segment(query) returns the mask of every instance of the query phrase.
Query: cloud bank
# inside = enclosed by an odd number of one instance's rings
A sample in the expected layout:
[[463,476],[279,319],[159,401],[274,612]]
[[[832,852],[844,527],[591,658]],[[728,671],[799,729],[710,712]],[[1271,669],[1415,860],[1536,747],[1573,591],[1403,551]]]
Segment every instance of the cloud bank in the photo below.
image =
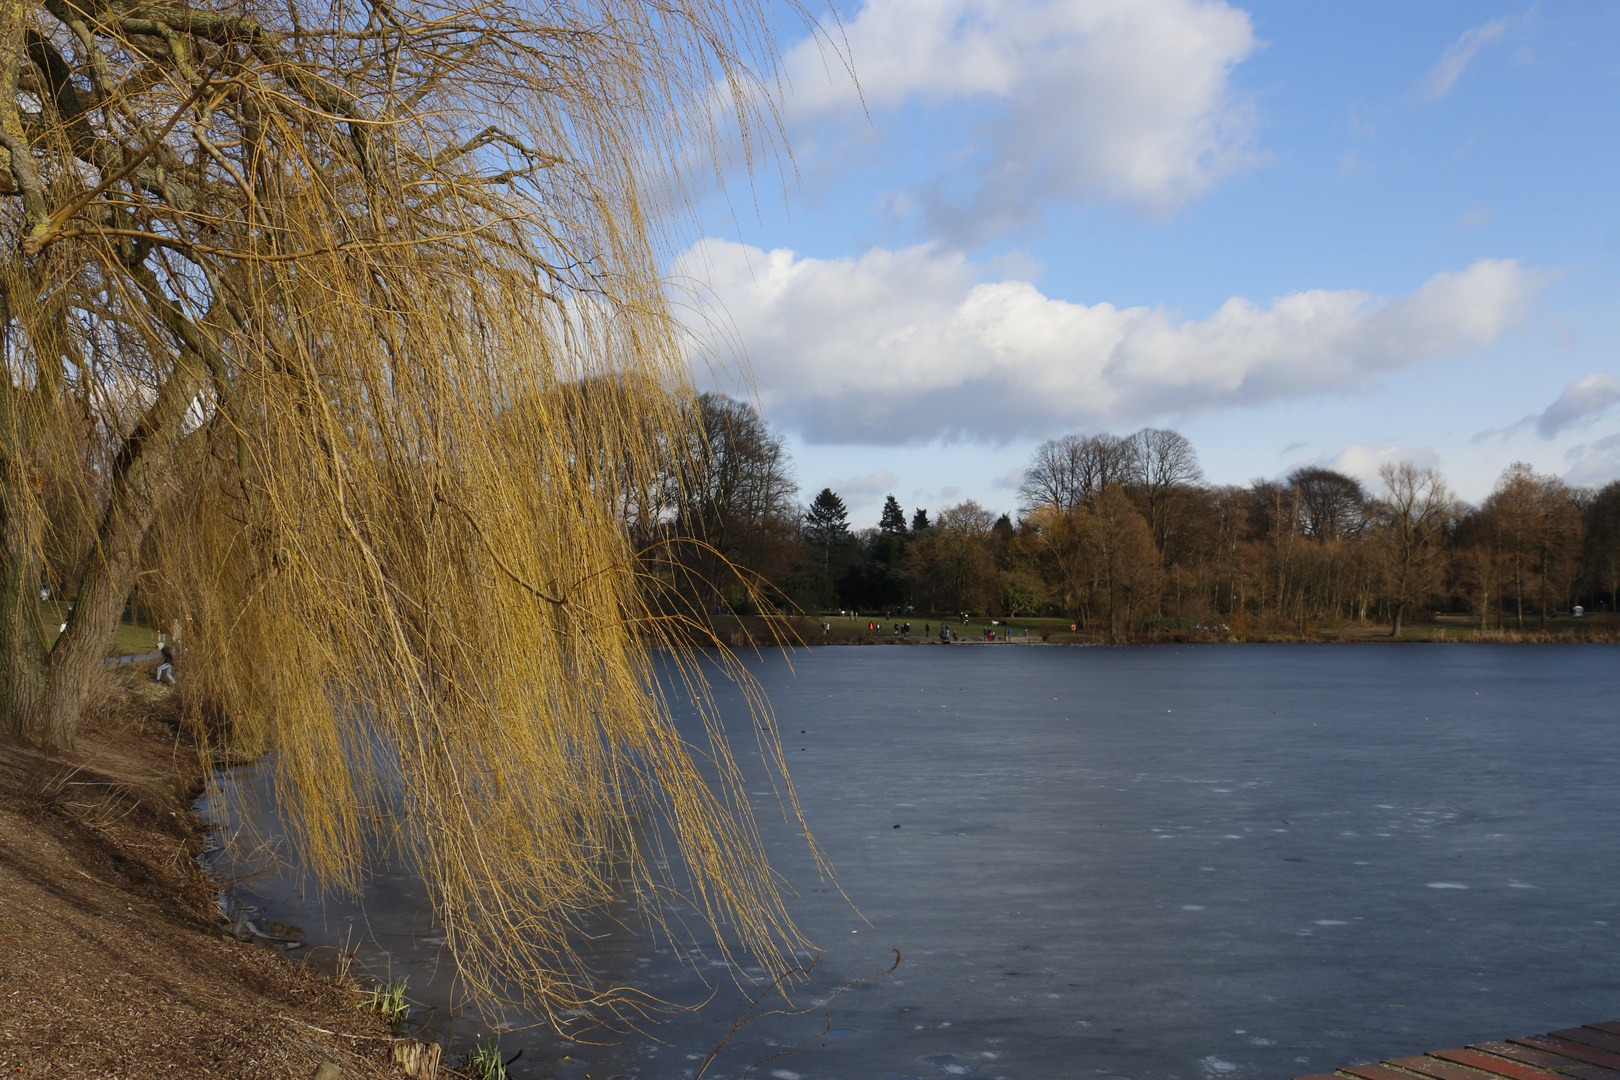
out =
[[1534,419],[1535,428],[1543,439],[1550,439],[1567,430],[1584,425],[1596,419],[1620,399],[1620,380],[1608,373],[1593,373],[1569,384],[1557,399]]
[[1075,303],[1046,296],[1026,280],[985,281],[985,268],[934,244],[826,261],[709,238],[686,252],[676,269],[706,283],[708,301],[688,314],[694,335],[715,342],[715,325],[727,326],[727,339],[743,341],[762,401],[773,419],[815,443],[901,444],[942,438],[998,442],[1093,427],[1116,427],[1365,388],[1389,373],[1447,354],[1483,348],[1529,321],[1537,292],[1553,275],[1509,260],[1480,260],[1460,271],[1437,274],[1408,296],[1390,301],[1355,290],[1311,290],[1284,295],[1263,306],[1237,296],[1203,319],[1184,319],[1167,309]]
[[1485,429],[1475,434],[1470,441],[1477,443],[1499,436],[1504,440],[1533,427],[1543,439],[1550,440],[1569,430],[1586,426],[1598,418],[1620,399],[1620,380],[1608,373],[1592,373],[1567,385],[1558,398],[1539,414],[1530,414],[1507,426]]
[[1615,480],[1620,480],[1620,433],[1604,437],[1588,444],[1581,444],[1568,451],[1566,458],[1571,463],[1563,478],[1569,483],[1578,484],[1602,485]]
[[870,0],[851,22],[822,31],[832,41],[844,40],[860,82],[859,95],[842,65],[812,40],[799,44],[785,58],[790,90],[782,108],[800,162],[814,171],[814,159],[870,132],[867,109],[882,131],[892,112],[906,106],[940,109],[961,164],[898,200],[904,208],[921,209],[935,233],[967,246],[1038,217],[1042,206],[1054,202],[1123,201],[1153,215],[1166,214],[1198,196],[1225,175],[1253,161],[1254,116],[1228,85],[1231,71],[1258,47],[1248,15],[1217,0]]

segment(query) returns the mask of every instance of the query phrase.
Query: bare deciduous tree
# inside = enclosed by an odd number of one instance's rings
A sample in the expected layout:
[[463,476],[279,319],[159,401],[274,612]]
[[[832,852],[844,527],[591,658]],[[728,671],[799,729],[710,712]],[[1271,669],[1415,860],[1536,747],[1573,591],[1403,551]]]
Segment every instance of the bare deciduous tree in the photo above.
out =
[[716,591],[730,593],[738,603],[751,592],[747,582],[736,581],[739,570],[750,580],[779,574],[797,530],[796,486],[783,441],[752,405],[715,393],[704,393],[696,400],[687,444],[678,449],[669,478],[669,503],[675,510],[670,526],[674,536],[697,544],[678,543],[673,553],[685,571],[683,581],[706,603]]
[[1574,577],[1575,561],[1584,537],[1584,520],[1567,486],[1556,477],[1536,473],[1527,463],[1515,463],[1506,469],[1473,523],[1476,542],[1494,549],[1502,568],[1502,592],[1512,597],[1517,628],[1523,629],[1525,602],[1529,598],[1538,608],[1540,626],[1544,629],[1549,606]]
[[1090,503],[1107,485],[1127,482],[1130,476],[1132,452],[1127,440],[1106,433],[1092,436],[1071,435],[1045,442],[1038,447],[1020,489],[1020,506],[1027,511],[1043,506],[1053,506],[1065,512]]
[[1371,538],[1378,581],[1391,613],[1393,638],[1399,635],[1405,610],[1422,602],[1443,587],[1446,561],[1445,530],[1455,515],[1454,502],[1440,474],[1432,469],[1419,470],[1409,463],[1383,465],[1379,472],[1387,491],[1372,503],[1372,515],[1375,525]]
[[1288,476],[1288,485],[1296,492],[1300,531],[1307,537],[1322,543],[1357,538],[1364,527],[1366,496],[1360,482],[1339,472],[1316,466],[1308,466],[1296,470]]
[[1147,522],[1120,486],[1115,483],[1104,488],[1084,517],[1081,529],[1082,541],[1093,576],[1098,581],[1108,613],[1110,637],[1117,640],[1120,634],[1122,607],[1125,625],[1129,627],[1136,608],[1145,606],[1158,598],[1163,584],[1162,565]]
[[936,610],[951,611],[987,610],[998,576],[991,544],[996,516],[971,500],[940,510],[930,535],[912,545],[907,554],[907,562],[917,576],[932,584],[930,599]]
[[1129,483],[1140,500],[1160,552],[1166,551],[1176,518],[1176,511],[1180,502],[1204,480],[1194,447],[1186,438],[1175,431],[1145,427],[1126,439],[1129,452]]
[[1620,481],[1612,481],[1597,492],[1585,511],[1587,543],[1583,559],[1592,586],[1598,591],[1609,593],[1609,610],[1620,610]]

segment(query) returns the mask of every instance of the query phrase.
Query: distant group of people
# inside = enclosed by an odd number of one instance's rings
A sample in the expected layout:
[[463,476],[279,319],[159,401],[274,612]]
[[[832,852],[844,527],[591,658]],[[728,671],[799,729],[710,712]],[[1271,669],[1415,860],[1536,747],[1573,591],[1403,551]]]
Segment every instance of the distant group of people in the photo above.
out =
[[[908,622],[893,624],[892,629],[893,636],[910,636],[912,632],[912,624]],[[882,621],[868,620],[868,631],[876,633],[883,633],[883,626]],[[823,622],[824,634],[830,631],[830,624]]]

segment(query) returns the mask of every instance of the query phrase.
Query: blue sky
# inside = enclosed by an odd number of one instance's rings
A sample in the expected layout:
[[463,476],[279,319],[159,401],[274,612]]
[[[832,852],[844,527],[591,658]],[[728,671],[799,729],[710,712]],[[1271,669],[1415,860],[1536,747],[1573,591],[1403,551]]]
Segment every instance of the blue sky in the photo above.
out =
[[1039,441],[1068,433],[1172,426],[1194,441],[1209,481],[1235,484],[1321,462],[1374,482],[1379,462],[1404,459],[1439,468],[1463,498],[1483,499],[1503,467],[1518,459],[1581,484],[1620,478],[1620,212],[1616,202],[1620,101],[1620,7],[1594,3],[1501,7],[1481,3],[1229,4],[1199,0],[875,0],[844,11],[842,35],[862,86],[858,96],[836,59],[809,39],[784,41],[788,88],[779,104],[797,175],[740,178],[702,203],[701,236],[673,265],[743,344],[757,402],[789,440],[804,498],[828,484],[847,498],[855,521],[873,522],[885,493],[930,510],[970,497],[996,510],[1014,509],[1018,473]]

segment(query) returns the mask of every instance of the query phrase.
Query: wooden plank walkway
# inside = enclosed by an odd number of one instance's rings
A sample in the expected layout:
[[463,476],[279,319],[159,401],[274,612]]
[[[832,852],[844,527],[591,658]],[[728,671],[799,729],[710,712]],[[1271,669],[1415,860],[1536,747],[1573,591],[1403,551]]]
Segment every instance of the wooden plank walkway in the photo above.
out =
[[1376,1064],[1350,1066],[1331,1073],[1295,1078],[1299,1080],[1573,1080],[1620,1080],[1620,1021],[1587,1025],[1540,1035],[1476,1044],[1463,1048],[1433,1051],[1423,1055],[1392,1059]]

